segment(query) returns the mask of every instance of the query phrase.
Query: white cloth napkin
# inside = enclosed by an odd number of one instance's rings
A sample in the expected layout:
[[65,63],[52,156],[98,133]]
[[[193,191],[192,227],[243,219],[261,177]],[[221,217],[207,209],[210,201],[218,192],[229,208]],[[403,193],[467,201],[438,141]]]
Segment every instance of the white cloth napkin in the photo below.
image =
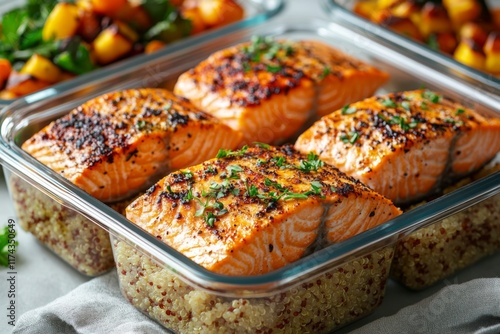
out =
[[[19,318],[13,333],[31,334],[90,333],[109,333],[152,334],[167,333],[165,329],[138,311],[125,300],[120,293],[115,272],[111,272],[81,285],[71,292],[40,308],[27,312]],[[402,309],[395,315],[379,319],[352,332],[356,334],[403,334],[407,333],[444,334],[496,334],[500,333],[500,278],[490,278],[488,279],[478,279],[461,284],[447,286],[434,295],[415,304]]]

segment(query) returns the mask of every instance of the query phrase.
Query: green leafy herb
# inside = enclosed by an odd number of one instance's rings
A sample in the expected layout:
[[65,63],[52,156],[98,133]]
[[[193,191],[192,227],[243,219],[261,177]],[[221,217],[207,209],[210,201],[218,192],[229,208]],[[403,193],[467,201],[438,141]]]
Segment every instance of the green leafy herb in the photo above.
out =
[[280,72],[282,70],[282,66],[278,65],[271,65],[267,64],[266,67],[267,71],[275,74],[276,73]]
[[96,68],[93,63],[91,57],[90,53],[88,48],[81,43],[79,38],[75,38],[70,41],[69,47],[63,52],[55,56],[53,61],[57,65],[63,69],[69,72],[79,75],[92,71]]
[[420,105],[421,109],[424,110],[428,110],[428,106],[426,102],[424,101],[422,101]]
[[394,108],[398,106],[397,105],[394,101],[389,98],[384,99],[381,103],[386,107],[390,107]]
[[441,96],[438,94],[429,90],[424,90],[426,91],[422,92],[422,97],[432,102],[433,103],[437,103],[441,100]]
[[186,171],[181,171],[185,178],[186,179],[192,179],[193,177],[193,173],[189,170],[184,170]]
[[183,197],[182,202],[186,203],[192,200],[194,197],[192,193],[192,188],[189,188],[189,189],[185,196]]
[[238,151],[234,151],[230,150],[220,149],[217,155],[216,154],[216,158],[217,158],[236,157],[244,155],[248,149],[248,147],[249,146],[245,145]]
[[286,191],[286,187],[285,187],[281,185],[275,181],[269,180],[271,179],[266,178],[265,181],[265,185],[269,187],[273,187],[280,191]]
[[268,150],[272,147],[268,144],[259,142],[254,142],[254,143],[257,147],[262,148]]
[[250,71],[251,71],[252,68],[248,63],[244,62],[243,65],[244,72],[247,73]]
[[307,157],[307,160],[301,160],[298,167],[297,168],[302,171],[308,173],[306,172],[316,171],[320,168],[324,166],[324,162],[318,158],[320,157],[313,152],[310,152]]
[[349,132],[349,134],[342,134],[341,133],[340,138],[344,143],[348,143],[353,144],[358,140],[359,136],[359,134],[358,133],[354,131],[355,132]]
[[412,110],[411,109],[411,105],[410,102],[406,101],[403,101],[401,104],[402,108],[403,108],[408,111]]
[[239,179],[239,177],[238,173],[242,172],[243,170],[243,168],[241,166],[237,165],[229,165],[225,168],[228,172],[229,173],[228,178],[233,179]]
[[427,44],[430,48],[434,50],[439,51],[439,45],[436,34],[430,34],[427,40]]
[[277,156],[279,157],[275,157],[271,158],[271,161],[278,167],[282,167],[286,162],[286,158],[282,156]]
[[396,116],[392,116],[392,117],[389,121],[390,124],[395,124],[400,126],[403,131],[407,131],[412,128],[414,128],[417,126],[418,122],[414,120],[409,121],[408,122],[406,118],[398,115],[394,115]]
[[320,75],[320,79],[323,79],[330,74],[331,74],[331,69],[327,66],[325,66],[322,73]]
[[460,126],[464,124],[462,121],[453,119],[451,118],[446,118],[445,121],[446,123],[450,123],[457,126]]
[[460,115],[464,113],[465,113],[465,109],[461,108],[458,108],[455,113],[455,115]]
[[141,131],[145,130],[149,128],[151,124],[147,122],[144,120],[138,120],[135,125],[136,128],[140,131]]
[[345,105],[341,110],[342,115],[348,115],[353,114],[357,112],[357,108],[353,106]]

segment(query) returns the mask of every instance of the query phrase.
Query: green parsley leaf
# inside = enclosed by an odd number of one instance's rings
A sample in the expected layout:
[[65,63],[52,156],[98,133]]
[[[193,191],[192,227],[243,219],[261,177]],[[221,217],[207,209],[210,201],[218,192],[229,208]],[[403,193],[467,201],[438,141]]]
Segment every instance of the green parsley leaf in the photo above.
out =
[[254,142],[255,146],[257,146],[257,147],[269,150],[272,147],[268,144],[259,142]]
[[381,103],[386,107],[390,107],[395,108],[397,107],[397,105],[394,101],[389,98],[384,99]]
[[344,115],[348,115],[356,113],[357,109],[356,107],[347,105],[341,109],[341,114]]
[[356,132],[349,132],[349,134],[342,134],[341,133],[340,138],[344,143],[348,143],[353,144],[358,140],[359,136],[360,135]]
[[220,149],[217,155],[216,154],[216,158],[221,158],[232,157],[241,156],[245,154],[248,149],[248,147],[249,146],[245,145],[238,151],[234,151],[230,150]]
[[455,113],[455,115],[460,115],[464,113],[465,113],[465,109],[461,108],[458,108]]
[[323,69],[322,73],[320,75],[320,79],[323,79],[330,74],[331,74],[331,69],[327,66],[326,65]]
[[422,97],[432,102],[433,103],[437,103],[441,100],[441,96],[438,94],[429,90],[426,90],[422,93]]
[[401,105],[405,110],[409,111],[411,110],[411,106],[410,102],[406,101],[403,101],[401,104]]
[[283,67],[279,65],[271,65],[267,64],[266,67],[267,71],[272,73],[275,74],[281,71]]

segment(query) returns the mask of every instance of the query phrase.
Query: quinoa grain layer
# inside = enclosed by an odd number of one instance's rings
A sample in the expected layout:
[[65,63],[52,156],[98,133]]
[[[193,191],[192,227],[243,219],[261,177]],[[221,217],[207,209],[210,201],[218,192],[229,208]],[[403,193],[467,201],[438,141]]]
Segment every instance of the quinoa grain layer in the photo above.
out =
[[10,189],[20,226],[26,231],[31,233],[41,242],[73,267],[83,274],[89,276],[97,276],[115,267],[108,233],[100,227],[80,214],[62,205],[12,173],[10,180]]
[[264,298],[231,298],[219,296],[194,288],[182,280],[171,271],[156,264],[151,258],[124,242],[112,237],[115,258],[122,293],[135,307],[167,328],[179,333],[327,333],[373,311],[382,302],[394,248],[389,247],[352,261],[286,291]]
[[[392,276],[404,285],[415,290],[422,289],[431,285],[474,263],[484,257],[500,251],[500,195],[496,195],[469,208],[457,213],[434,224],[416,231],[397,243],[392,266]],[[473,181],[496,171],[500,170],[500,162],[484,169],[475,176],[467,178],[444,191],[450,192]]]

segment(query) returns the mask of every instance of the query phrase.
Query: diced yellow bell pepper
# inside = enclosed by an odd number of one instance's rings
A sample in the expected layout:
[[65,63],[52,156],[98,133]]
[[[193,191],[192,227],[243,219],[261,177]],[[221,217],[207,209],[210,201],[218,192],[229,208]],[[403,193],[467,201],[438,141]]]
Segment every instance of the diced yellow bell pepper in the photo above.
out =
[[79,10],[77,6],[69,3],[61,2],[55,6],[47,18],[42,31],[42,38],[47,41],[52,39],[57,40],[67,38],[75,35],[78,27],[79,19]]
[[401,2],[401,0],[378,0],[377,3],[378,7],[381,9],[389,8],[390,7],[395,5],[399,2]]
[[472,21],[477,18],[478,18],[482,11],[481,6],[479,2],[474,0],[443,0],[443,4],[446,9],[451,20],[456,28],[457,28],[464,24],[465,22]]
[[477,69],[481,70],[485,70],[485,66],[486,58],[484,54],[477,44],[471,39],[463,39],[459,44],[456,49],[454,53],[454,58],[458,61],[464,64]]
[[112,62],[120,58],[130,52],[133,46],[133,44],[130,40],[119,33],[117,27],[111,26],[102,31],[96,38],[93,42],[94,55],[97,59],[98,63],[103,64],[107,64]]
[[61,70],[50,60],[44,57],[37,54],[33,54],[21,69],[20,73],[24,74],[28,74],[40,80],[52,83],[56,83],[60,80]]
[[191,21],[192,27],[191,34],[196,34],[206,29],[205,24],[198,8],[196,7],[192,7],[188,8],[182,9],[181,13],[182,17]]
[[500,32],[490,32],[484,46],[484,51],[486,55],[486,62],[485,66],[487,71],[496,74],[500,74]]
[[354,5],[353,9],[352,9],[354,13],[363,17],[370,19],[372,14],[377,11],[378,7],[378,6],[377,2],[373,1],[357,1]]
[[239,20],[243,18],[244,14],[243,8],[238,4],[232,0],[200,0],[198,4],[198,8],[204,23],[208,26],[222,26]]

